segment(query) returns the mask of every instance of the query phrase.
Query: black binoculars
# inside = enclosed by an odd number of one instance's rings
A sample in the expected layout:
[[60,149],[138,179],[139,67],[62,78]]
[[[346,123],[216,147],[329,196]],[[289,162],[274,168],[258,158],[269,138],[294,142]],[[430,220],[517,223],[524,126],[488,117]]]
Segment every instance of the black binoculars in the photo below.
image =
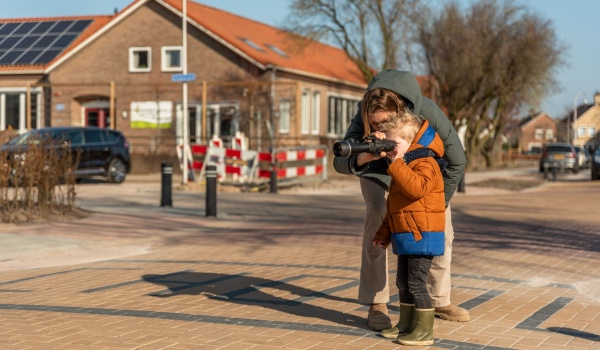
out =
[[367,152],[377,156],[382,152],[388,152],[394,150],[396,146],[395,142],[390,140],[380,139],[371,136],[366,139],[366,141],[358,143],[355,143],[347,141],[342,141],[336,142],[333,146],[333,151],[335,156],[340,157],[347,157],[354,154],[364,153]]

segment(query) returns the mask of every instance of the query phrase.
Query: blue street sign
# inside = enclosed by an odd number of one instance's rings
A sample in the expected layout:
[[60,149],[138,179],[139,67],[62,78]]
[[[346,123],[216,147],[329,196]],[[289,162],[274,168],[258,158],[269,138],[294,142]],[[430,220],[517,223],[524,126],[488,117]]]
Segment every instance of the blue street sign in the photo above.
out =
[[172,77],[172,82],[184,82],[193,81],[196,79],[196,75],[193,73],[188,73],[186,74],[173,74]]

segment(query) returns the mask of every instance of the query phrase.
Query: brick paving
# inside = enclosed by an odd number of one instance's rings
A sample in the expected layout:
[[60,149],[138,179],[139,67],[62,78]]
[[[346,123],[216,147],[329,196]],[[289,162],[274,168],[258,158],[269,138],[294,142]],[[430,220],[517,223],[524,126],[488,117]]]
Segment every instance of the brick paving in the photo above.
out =
[[[173,191],[173,208],[161,208],[159,182],[130,180],[119,186],[93,182],[79,186],[80,205],[93,213],[78,221],[2,228],[0,236],[0,349],[398,349],[403,347],[365,328],[366,307],[356,303],[362,222],[364,207],[356,181],[329,190],[270,193],[218,193],[217,218],[206,217],[204,192]],[[453,302],[469,309],[472,319],[467,324],[435,320],[435,345],[425,349],[599,349],[600,341],[600,184],[580,177],[566,178],[521,192],[468,188],[452,200],[456,236],[453,257]],[[397,295],[389,304],[393,320],[397,318]],[[390,254],[390,267],[395,266],[395,256]]]

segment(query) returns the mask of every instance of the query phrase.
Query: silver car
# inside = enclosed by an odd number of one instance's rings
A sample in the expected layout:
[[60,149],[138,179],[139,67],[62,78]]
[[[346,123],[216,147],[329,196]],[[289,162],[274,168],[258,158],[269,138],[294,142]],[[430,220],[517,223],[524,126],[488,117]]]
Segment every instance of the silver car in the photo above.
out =
[[564,143],[548,143],[543,147],[539,165],[540,172],[544,172],[547,169],[557,168],[559,169],[570,170],[574,173],[578,173],[580,171],[580,167],[577,153],[574,146],[572,144]]

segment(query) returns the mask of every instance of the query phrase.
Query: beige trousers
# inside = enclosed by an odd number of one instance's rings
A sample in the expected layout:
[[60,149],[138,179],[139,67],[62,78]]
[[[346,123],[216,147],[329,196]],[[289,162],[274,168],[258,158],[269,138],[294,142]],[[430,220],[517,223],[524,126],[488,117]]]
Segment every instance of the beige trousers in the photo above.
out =
[[[366,207],[366,212],[362,245],[362,254],[358,300],[360,304],[383,303],[389,303],[389,292],[388,269],[387,251],[377,247],[373,247],[372,240],[386,214],[386,198],[387,192],[378,184],[370,180],[361,178],[360,185]],[[434,257],[431,268],[427,286],[434,307],[442,307],[450,304],[451,274],[450,267],[451,263],[452,243],[454,236],[454,232],[451,220],[451,210],[449,205],[446,210],[445,239],[445,252],[443,256]]]

